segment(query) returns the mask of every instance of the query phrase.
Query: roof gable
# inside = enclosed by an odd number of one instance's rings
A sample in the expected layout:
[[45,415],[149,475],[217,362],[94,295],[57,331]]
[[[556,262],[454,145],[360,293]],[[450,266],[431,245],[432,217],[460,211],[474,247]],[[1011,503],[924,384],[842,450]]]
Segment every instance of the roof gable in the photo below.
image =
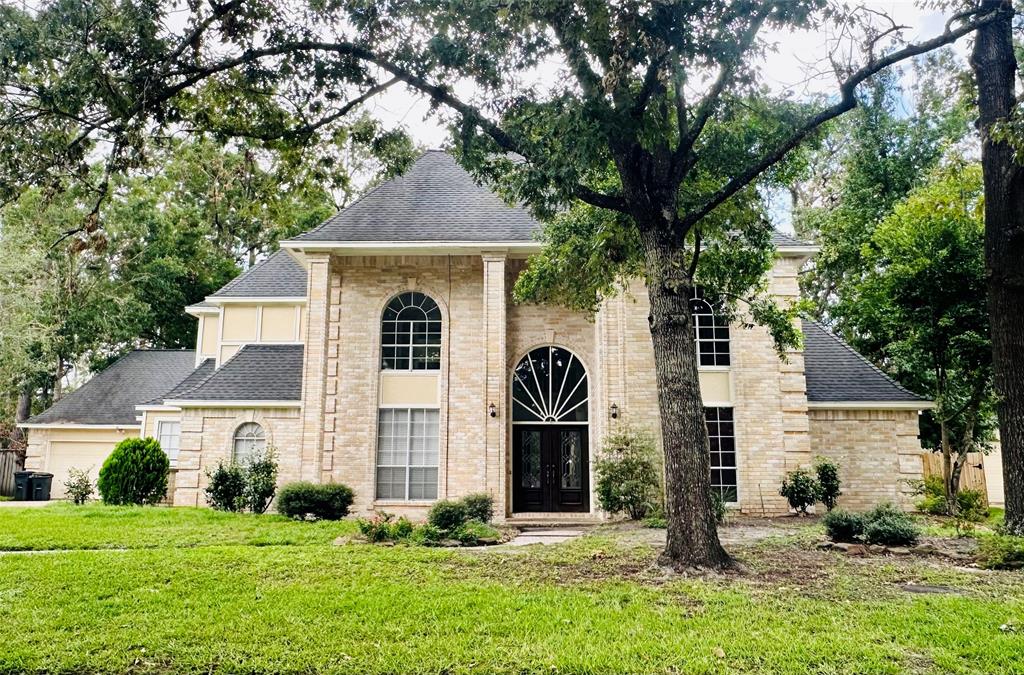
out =
[[303,360],[303,345],[285,344],[247,344],[217,370],[209,369],[206,376],[194,382],[193,386],[177,388],[164,398],[168,401],[300,401]]
[[898,384],[840,338],[818,323],[810,320],[803,320],[805,374],[808,402],[927,402],[926,400]]
[[172,388],[192,373],[195,365],[195,352],[191,350],[134,350],[95,375],[80,387],[63,398],[45,411],[29,419],[28,424],[114,424],[130,426],[138,425],[135,406],[151,400]]
[[244,297],[268,298],[275,297],[305,297],[307,293],[307,273],[304,267],[285,251],[277,251],[266,259],[247,270],[209,297],[217,299]]

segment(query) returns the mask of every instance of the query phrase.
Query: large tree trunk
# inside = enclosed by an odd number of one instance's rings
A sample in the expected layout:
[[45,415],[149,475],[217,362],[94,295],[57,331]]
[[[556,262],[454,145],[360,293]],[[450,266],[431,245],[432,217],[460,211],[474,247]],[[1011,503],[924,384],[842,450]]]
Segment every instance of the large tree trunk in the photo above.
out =
[[1012,4],[1007,0],[982,0],[983,11],[1002,7],[1007,15],[978,29],[971,61],[978,85],[979,125],[982,136],[982,163],[985,187],[985,247],[988,278],[988,299],[996,390],[999,397],[998,412],[1002,450],[1006,508],[1006,526],[1011,533],[1024,534],[1024,261],[1024,172],[1014,159],[1014,149],[1006,142],[993,138],[991,125],[1010,118],[1015,105],[1015,78],[1017,65],[1012,40]]
[[672,252],[652,234],[645,237],[650,306],[649,320],[655,359],[662,439],[665,461],[665,503],[667,526],[667,540],[662,562],[680,570],[691,568],[723,568],[732,561],[719,542],[710,483],[710,448],[698,376],[692,320],[689,303],[691,286],[689,280],[671,272],[679,268],[671,262]]

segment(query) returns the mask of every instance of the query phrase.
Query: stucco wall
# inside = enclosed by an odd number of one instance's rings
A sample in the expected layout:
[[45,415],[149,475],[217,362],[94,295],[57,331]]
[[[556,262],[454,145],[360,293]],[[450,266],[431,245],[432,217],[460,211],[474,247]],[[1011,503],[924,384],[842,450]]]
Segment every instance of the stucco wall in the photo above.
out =
[[809,416],[813,453],[831,458],[839,464],[843,494],[839,500],[839,506],[858,511],[866,510],[883,501],[893,502],[907,509],[913,508],[913,501],[907,481],[920,479],[922,475],[921,448],[919,438],[918,412],[910,410],[845,410],[811,409]]

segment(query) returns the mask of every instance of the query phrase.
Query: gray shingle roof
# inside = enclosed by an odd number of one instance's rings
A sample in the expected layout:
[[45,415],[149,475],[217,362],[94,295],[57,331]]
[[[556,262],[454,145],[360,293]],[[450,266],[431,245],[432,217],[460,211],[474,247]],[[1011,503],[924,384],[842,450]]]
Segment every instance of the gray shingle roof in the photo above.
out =
[[[529,242],[535,240],[541,226],[526,209],[507,205],[491,190],[476,183],[471,175],[461,167],[451,155],[441,150],[429,150],[414,162],[404,175],[381,184],[360,199],[313,230],[293,238],[301,242],[485,242]],[[804,246],[808,244],[776,231],[771,239],[776,246]]]
[[135,406],[158,397],[185,379],[195,368],[195,352],[191,350],[137,350],[131,352],[95,375],[79,388],[66,396],[45,411],[27,420],[32,424],[68,423],[81,424],[110,424],[137,425]]
[[447,152],[432,149],[416,160],[402,176],[382,183],[354,203],[313,230],[297,237],[297,241],[402,242],[488,242],[531,241],[539,227],[537,221],[523,208],[509,206],[489,189],[478,184]]
[[179,391],[167,396],[167,400],[224,401],[300,401],[303,360],[303,345],[291,345],[249,344],[244,346],[230,359],[186,391]]
[[255,265],[227,284],[210,297],[215,298],[238,297],[305,297],[307,292],[307,273],[303,266],[285,251],[277,251],[263,261]]
[[173,399],[197,386],[213,373],[215,369],[215,359],[207,358],[187,376],[168,391],[153,399],[146,402],[146,405],[161,405],[165,399]]
[[838,337],[816,322],[803,320],[805,372],[808,402],[925,402],[926,400],[899,385]]

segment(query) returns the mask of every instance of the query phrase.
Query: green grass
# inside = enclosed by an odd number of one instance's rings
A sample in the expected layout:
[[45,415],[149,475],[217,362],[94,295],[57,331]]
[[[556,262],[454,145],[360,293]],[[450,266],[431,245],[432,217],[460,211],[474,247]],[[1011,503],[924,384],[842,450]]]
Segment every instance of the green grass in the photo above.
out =
[[[750,570],[746,574],[697,579],[666,575],[653,564],[653,548],[624,546],[614,533],[602,533],[562,545],[504,552],[492,549],[472,551],[328,544],[338,531],[312,524],[194,510],[71,508],[0,510],[0,548],[130,548],[0,554],[0,672],[330,672],[363,673],[421,672],[596,673],[618,672],[751,673],[1024,673],[1024,637],[999,629],[1002,624],[1024,625],[1024,581],[1015,573],[970,573],[902,559],[857,560],[811,550],[798,538],[765,542],[738,551]],[[947,584],[959,592],[952,595],[910,595],[897,587],[907,582]]]

